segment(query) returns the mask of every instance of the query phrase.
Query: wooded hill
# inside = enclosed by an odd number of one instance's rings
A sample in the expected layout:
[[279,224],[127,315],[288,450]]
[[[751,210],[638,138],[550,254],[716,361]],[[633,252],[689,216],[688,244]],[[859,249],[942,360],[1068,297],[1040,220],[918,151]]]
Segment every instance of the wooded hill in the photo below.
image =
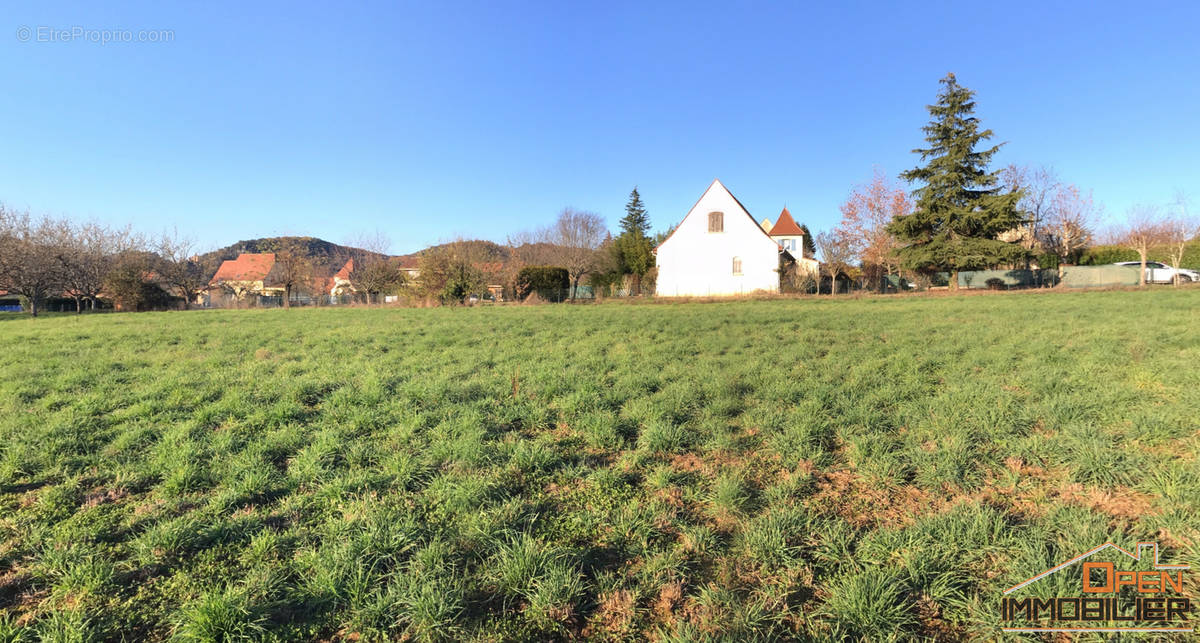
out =
[[518,250],[488,240],[471,240],[434,245],[417,252],[401,255],[384,255],[356,247],[337,244],[319,238],[282,236],[238,241],[228,246],[202,254],[199,259],[205,265],[219,266],[222,261],[236,259],[239,254],[276,252],[282,247],[296,245],[304,250],[304,255],[318,265],[328,265],[339,264],[349,258],[357,256],[389,256],[394,258],[415,260],[424,252],[435,251],[452,243],[463,244],[474,261],[509,263],[518,252],[530,254],[526,251],[549,250],[553,246],[544,243],[524,244]]

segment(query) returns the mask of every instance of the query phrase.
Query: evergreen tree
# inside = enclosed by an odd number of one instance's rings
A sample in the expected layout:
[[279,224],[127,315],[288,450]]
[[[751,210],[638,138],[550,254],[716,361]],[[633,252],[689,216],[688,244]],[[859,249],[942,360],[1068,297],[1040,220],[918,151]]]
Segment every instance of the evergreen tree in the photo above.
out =
[[806,224],[802,224],[799,226],[803,233],[802,250],[804,257],[815,257],[816,253],[816,248],[814,240],[810,231]]
[[636,187],[631,191],[629,199],[626,206],[626,214],[619,223],[622,234],[635,233],[645,237],[649,229],[649,223],[647,214],[639,193]]
[[648,217],[636,186],[631,193],[626,208],[626,214],[620,221],[620,233],[612,245],[618,271],[622,274],[633,274],[635,289],[640,295],[640,280],[653,266],[654,261],[652,253],[653,245],[647,235],[649,228]]
[[1022,260],[1026,251],[1018,245],[997,240],[999,235],[1024,223],[1016,205],[1022,195],[1020,191],[1003,193],[997,180],[999,172],[988,172],[988,164],[1000,145],[981,150],[976,149],[980,143],[992,137],[992,130],[980,130],[978,118],[974,116],[974,92],[958,84],[952,73],[940,81],[943,86],[936,104],[927,107],[932,117],[930,123],[923,128],[929,148],[912,150],[927,164],[900,174],[902,179],[924,183],[913,192],[916,203],[912,214],[897,217],[888,228],[903,245],[898,252],[905,268],[920,271],[949,270],[951,289],[957,289],[959,271],[983,268]]

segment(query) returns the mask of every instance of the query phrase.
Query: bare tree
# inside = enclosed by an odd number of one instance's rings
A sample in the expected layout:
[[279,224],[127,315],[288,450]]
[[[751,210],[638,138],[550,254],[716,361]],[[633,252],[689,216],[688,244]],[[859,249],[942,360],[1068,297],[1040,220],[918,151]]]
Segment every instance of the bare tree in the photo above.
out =
[[32,316],[36,317],[41,304],[48,295],[63,291],[63,270],[62,223],[45,216],[36,219],[27,212],[16,212],[0,206],[0,289],[25,297],[29,304]]
[[1150,249],[1164,243],[1167,237],[1166,224],[1157,207],[1149,205],[1138,205],[1133,207],[1128,211],[1126,221],[1117,231],[1116,235],[1120,244],[1139,253],[1140,261],[1139,286],[1146,286],[1146,266]]
[[1190,212],[1188,199],[1181,193],[1176,195],[1173,207],[1174,212],[1164,221],[1163,226],[1164,239],[1171,264],[1176,270],[1174,276],[1174,285],[1178,286],[1183,278],[1179,271],[1188,244],[1200,235],[1200,223]]
[[288,239],[281,242],[275,249],[275,262],[269,274],[273,283],[284,288],[283,305],[284,309],[290,309],[292,294],[297,287],[310,281],[313,273],[313,265],[305,244],[300,239]]
[[1100,210],[1094,203],[1090,193],[1084,194],[1075,185],[1062,185],[1055,190],[1050,203],[1041,216],[1040,237],[1045,247],[1059,257],[1061,277],[1061,264],[1067,262],[1090,244],[1092,239],[1093,229],[1099,218]]
[[350,282],[355,291],[363,294],[367,304],[375,303],[379,294],[398,289],[404,286],[405,276],[398,264],[388,256],[392,241],[381,231],[377,230],[372,233],[361,234],[347,244],[355,249],[351,258]]
[[1003,235],[1003,240],[1019,242],[1024,248],[1031,251],[1037,248],[1043,234],[1043,223],[1053,207],[1054,198],[1062,185],[1053,169],[1042,166],[1019,166],[1011,164],[1000,171],[1000,183],[1010,192],[1020,190],[1023,194],[1017,205],[1018,209],[1026,215],[1027,222],[1018,228]]
[[75,225],[66,220],[57,221],[58,245],[61,250],[62,285],[66,295],[74,299],[77,313],[82,313],[84,300],[88,301],[93,311],[104,287],[106,275],[113,269],[118,255],[133,248],[137,244],[131,228],[112,229],[95,222],[91,222]]
[[203,261],[195,250],[194,241],[180,235],[176,230],[171,233],[164,233],[155,246],[160,258],[156,268],[160,280],[184,300],[184,309],[188,310],[195,299],[208,287],[217,267],[210,262]]
[[560,212],[555,222],[541,232],[541,240],[554,247],[549,249],[553,263],[567,269],[571,281],[572,299],[575,299],[580,280],[586,275],[595,271],[600,264],[601,259],[599,250],[608,234],[603,218],[597,214],[567,207]]
[[831,295],[836,293],[837,277],[848,272],[850,264],[854,257],[853,247],[846,235],[836,230],[817,233],[814,240],[822,261],[819,269],[831,278]]

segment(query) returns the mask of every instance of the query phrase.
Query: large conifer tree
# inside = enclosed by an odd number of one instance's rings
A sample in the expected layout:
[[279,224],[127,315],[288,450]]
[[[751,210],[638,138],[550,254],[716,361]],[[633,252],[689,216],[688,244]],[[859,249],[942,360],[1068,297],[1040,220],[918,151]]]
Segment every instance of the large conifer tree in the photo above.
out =
[[921,271],[945,270],[951,272],[950,287],[956,290],[959,270],[980,269],[1021,260],[1026,252],[1019,245],[998,240],[998,236],[1024,222],[1016,206],[1021,192],[1002,193],[997,179],[999,172],[989,172],[988,164],[1000,145],[981,150],[975,148],[993,136],[992,130],[980,130],[979,119],[974,116],[974,92],[958,84],[952,73],[940,81],[943,86],[936,104],[927,106],[933,119],[923,129],[930,147],[914,150],[926,164],[901,174],[902,179],[923,184],[912,192],[916,202],[913,214],[897,217],[888,228],[903,245],[898,252],[905,268]]
[[620,233],[613,245],[616,262],[621,274],[633,274],[635,289],[640,295],[641,277],[645,275],[653,265],[652,243],[647,234],[649,227],[648,216],[636,186],[632,191],[626,206],[626,215],[620,220]]

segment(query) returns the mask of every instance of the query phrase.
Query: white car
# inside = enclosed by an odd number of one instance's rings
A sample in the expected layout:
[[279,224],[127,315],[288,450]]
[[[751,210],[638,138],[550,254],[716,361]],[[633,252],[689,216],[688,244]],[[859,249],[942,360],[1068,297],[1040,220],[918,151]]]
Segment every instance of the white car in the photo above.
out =
[[[1200,273],[1192,270],[1176,268],[1160,262],[1148,261],[1146,265],[1146,282],[1151,283],[1173,283],[1177,273],[1181,282],[1200,282]],[[1139,266],[1141,261],[1129,261],[1113,264],[1124,266]]]

